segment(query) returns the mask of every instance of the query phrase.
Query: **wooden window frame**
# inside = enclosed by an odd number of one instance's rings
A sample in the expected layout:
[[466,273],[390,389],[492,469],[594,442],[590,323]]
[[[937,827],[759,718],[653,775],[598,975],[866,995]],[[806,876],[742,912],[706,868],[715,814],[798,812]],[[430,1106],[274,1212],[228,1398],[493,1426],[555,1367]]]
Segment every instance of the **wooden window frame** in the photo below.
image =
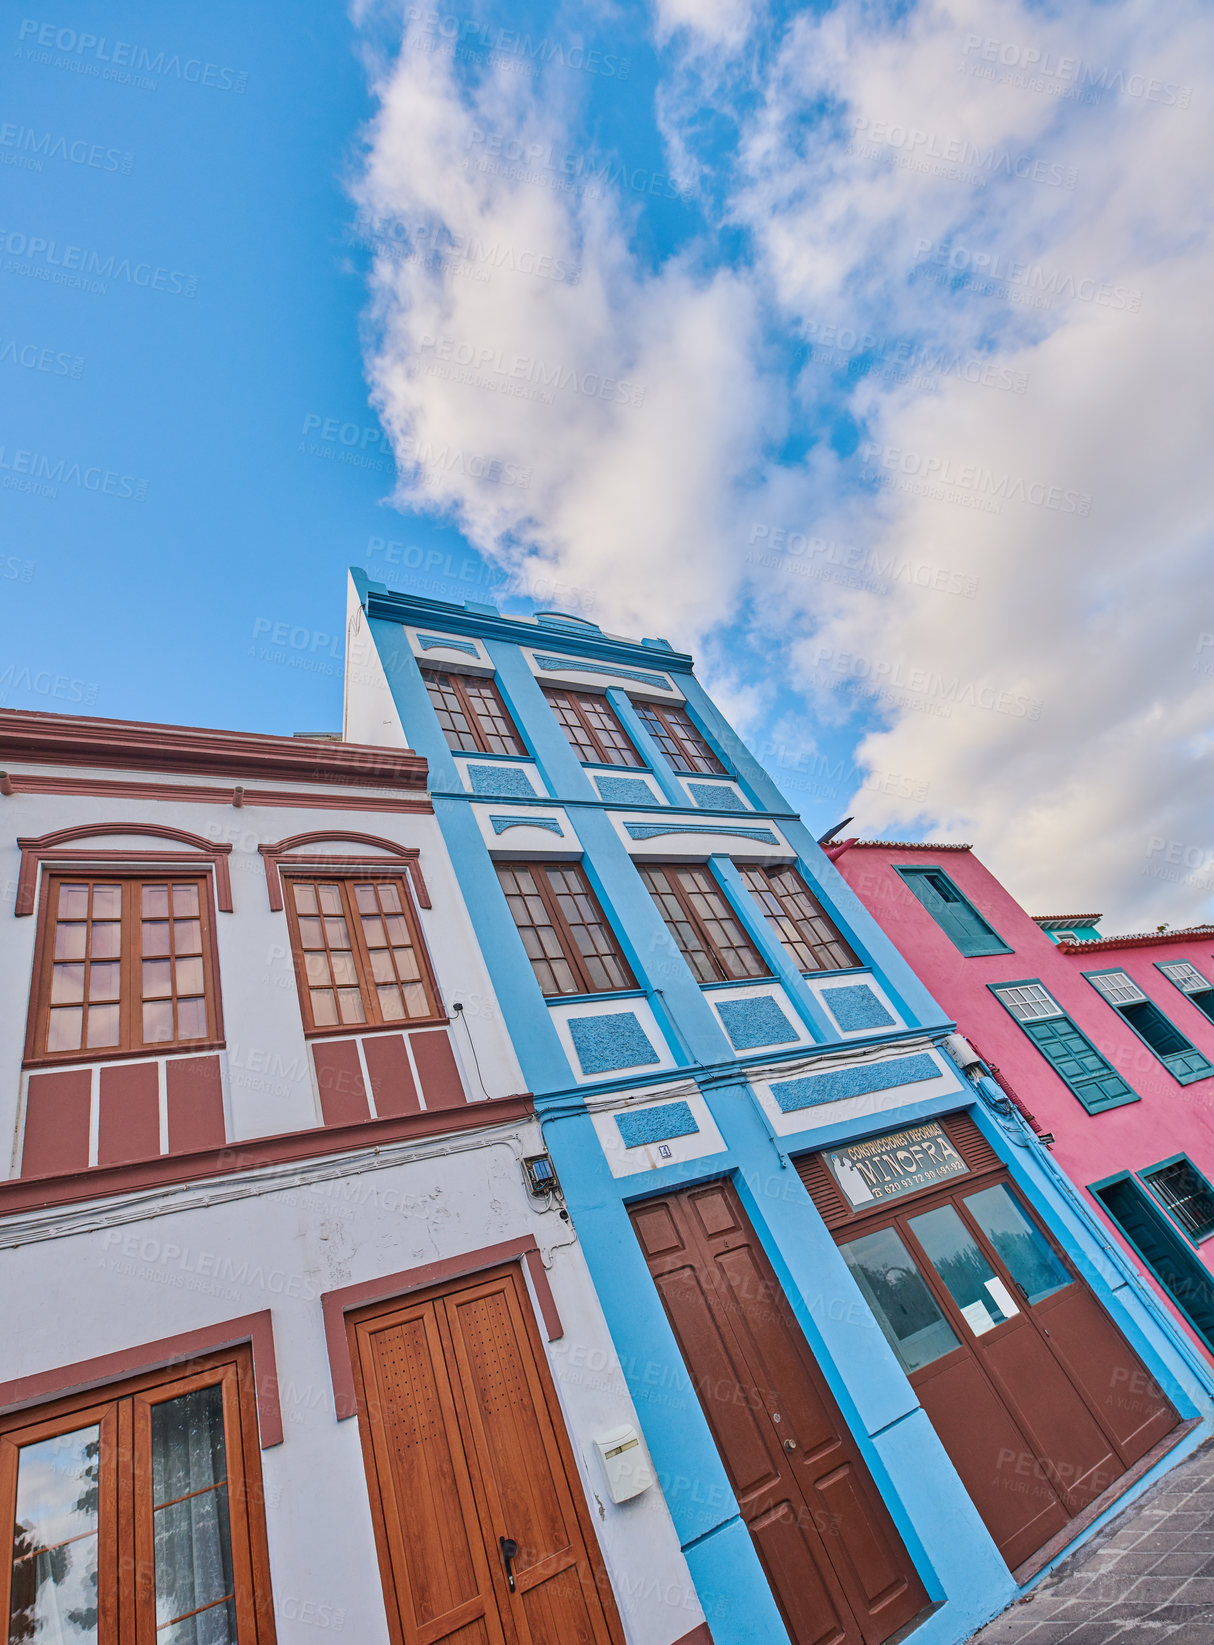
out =
[[[636,991],[638,987],[632,967],[581,862],[573,859],[554,859],[542,861],[523,861],[495,860],[495,872],[500,869],[529,871],[561,947],[562,957],[583,986],[574,993],[543,994],[546,1000],[571,1000],[588,995],[618,994]],[[614,944],[616,961],[630,980],[614,989],[603,989],[595,986],[585,967],[584,959],[573,938],[572,932],[559,906],[558,897],[548,878],[549,868],[567,872],[572,869],[581,875],[585,893],[598,912],[602,926]],[[534,977],[534,969],[528,955],[528,963]]]
[[[724,888],[720,885],[707,862],[652,863],[640,861],[636,865],[651,896],[652,891],[643,871],[655,871],[665,875],[668,888],[676,897],[685,918],[697,932],[703,948],[720,974],[715,979],[697,980],[701,986],[713,986],[714,982],[734,984],[771,979],[773,974],[764,957],[752,939],[741,917],[733,906]],[[680,880],[668,878],[672,872],[676,875],[687,869],[704,872],[712,882],[728,913],[738,927],[744,940],[762,967],[761,971],[748,976],[737,977],[730,974],[715,942],[690,902],[688,895]],[[672,931],[671,936],[691,970],[690,963]],[[655,907],[666,929],[670,929],[655,901]]]
[[[77,865],[57,860],[43,872],[39,889],[23,1069],[86,1065],[117,1060],[130,1061],[222,1050],[225,1043],[216,934],[217,930],[216,887],[211,865],[165,866],[134,860],[97,865],[88,859]],[[48,941],[52,885],[73,882],[191,882],[202,886],[199,902],[202,929],[204,984],[210,1034],[206,1038],[133,1044],[128,1047],[86,1047],[57,1052],[43,1052],[44,1027],[50,1006],[49,995],[54,945]],[[139,957],[134,952],[134,936],[124,934],[121,967],[120,1002],[124,999],[128,1021],[135,1008],[133,967]]]
[[[606,694],[569,687],[544,685],[542,689],[562,730],[568,738],[568,731],[556,710],[555,697],[561,697],[576,719],[586,739],[597,754],[597,759],[584,760],[570,739],[570,745],[582,764],[610,766],[615,769],[628,770],[646,770],[645,762],[615,712]],[[597,728],[588,719],[583,706],[585,698],[593,698],[600,702],[607,716],[612,720],[619,735],[633,756],[632,760],[613,758],[613,751],[606,747]]]
[[[462,749],[451,744],[444,728],[443,733],[451,752],[514,758],[528,757],[527,745],[503,697],[495,676],[469,675],[454,669],[423,665],[420,670],[431,706],[435,706],[429,692],[429,680],[440,676],[451,679],[463,716],[476,743],[475,749]],[[469,698],[463,682],[467,678],[474,678],[483,686],[487,686],[495,695],[503,718],[518,746],[517,752],[505,755],[501,751],[490,748],[476,708]]]
[[250,1346],[242,1345],[0,1416],[0,1503],[6,1540],[0,1570],[0,1608],[6,1635],[10,1624],[12,1591],[12,1528],[15,1522],[17,1473],[21,1446],[95,1424],[101,1426],[101,1467],[98,1540],[100,1618],[99,1639],[131,1645],[155,1645],[157,1637],[153,1561],[149,1426],[150,1407],[217,1383],[223,1390],[225,1457],[238,1638],[241,1645],[275,1645],[276,1639],[258,1435],[256,1380]]
[[[776,919],[763,905],[760,895],[750,881],[750,875],[760,876],[765,883],[765,889],[778,905],[782,915],[796,930],[799,941],[816,960],[821,949],[835,944],[852,957],[842,965],[820,963],[809,968],[796,966],[801,973],[815,976],[862,968],[863,964],[794,863],[770,865],[744,865],[740,871],[743,882],[765,918],[772,933],[796,961],[797,957],[777,926]],[[800,915],[790,906],[773,876],[787,873],[794,874],[801,891],[817,911],[816,917],[821,919],[834,935],[824,940],[807,934]]]
[[[731,777],[731,773],[723,763],[706,735],[696,724],[685,703],[661,703],[639,699],[630,699],[634,709],[655,739],[671,767],[677,774],[690,777],[699,776]],[[678,713],[684,717],[707,751],[707,757],[712,763],[707,768],[694,762],[705,758],[686,739],[682,728],[671,724],[668,715]],[[660,739],[655,735],[646,718],[651,713],[660,723],[665,737],[676,748],[675,756],[662,746]]]
[[[286,916],[292,962],[295,975],[305,1038],[349,1037],[371,1033],[402,1032],[448,1024],[449,1019],[442,1004],[436,973],[413,901],[411,872],[405,863],[350,863],[326,867],[283,859],[276,864],[283,889],[282,904]],[[317,1027],[312,1024],[309,994],[293,896],[288,894],[292,881],[349,883],[362,880],[392,881],[397,885],[412,945],[418,957],[422,984],[434,1009],[428,1017],[404,1017],[390,1021],[374,1020]],[[378,1010],[361,924],[356,908],[352,918],[347,906],[346,918],[352,935],[352,947],[365,1014],[370,1000]]]

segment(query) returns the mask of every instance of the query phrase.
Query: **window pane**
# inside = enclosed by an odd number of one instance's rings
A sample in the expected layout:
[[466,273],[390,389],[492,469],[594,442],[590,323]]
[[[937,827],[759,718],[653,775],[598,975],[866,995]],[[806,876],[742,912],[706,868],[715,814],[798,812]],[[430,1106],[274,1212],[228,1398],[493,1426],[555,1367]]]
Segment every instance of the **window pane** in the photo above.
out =
[[378,894],[381,907],[387,912],[400,914],[401,910],[401,904],[398,888],[394,883],[379,884],[373,888]]
[[83,964],[57,964],[53,967],[51,997],[53,1004],[68,1004],[82,1001],[84,997],[84,983],[85,969]]
[[83,1023],[83,1011],[81,1007],[53,1009],[49,1012],[47,1048],[49,1052],[80,1049]]
[[343,1024],[360,1023],[366,1020],[361,995],[358,990],[343,989],[338,991],[338,998],[341,1020]]
[[217,1384],[154,1406],[151,1415],[156,1612],[158,1629],[188,1616],[190,1631],[172,1630],[169,1637],[194,1640],[235,1640],[235,1633],[228,1630],[229,1604],[234,1589],[226,1479],[222,1390]]
[[142,955],[147,956],[167,956],[170,952],[170,925],[167,921],[144,921],[142,927]]
[[89,1048],[94,1049],[117,1047],[119,1043],[120,1029],[120,1015],[118,1005],[95,1005],[88,1008],[87,1043]]
[[309,995],[312,1019],[315,1026],[320,1027],[336,1026],[338,1020],[334,995],[330,990],[314,990]]
[[196,954],[201,952],[201,923],[196,920],[174,920],[173,925],[173,935],[174,953],[179,954]]
[[953,1206],[946,1205],[911,1219],[910,1226],[974,1334],[980,1335],[1020,1312],[1005,1284],[993,1271]]
[[293,883],[292,887],[295,909],[300,914],[315,914],[317,910],[317,904],[315,892],[312,886],[300,883]]
[[58,904],[58,915],[59,919],[80,920],[87,918],[89,911],[89,887],[85,885],[70,885],[64,884],[60,886]]
[[204,990],[203,965],[201,957],[176,960],[174,969],[176,990],[181,995],[203,994]]
[[377,988],[377,997],[381,1015],[385,1021],[396,1021],[404,1015],[404,1009],[399,988],[392,986],[381,986]]
[[90,936],[90,957],[94,959],[108,959],[121,957],[121,923],[116,921],[106,921],[92,924]]
[[173,1040],[173,1010],[171,1000],[144,1002],[142,1010],[143,1039],[146,1044],[164,1043]]
[[207,1033],[206,1008],[205,999],[201,997],[179,999],[177,1010],[177,1037],[182,1040],[206,1038]]
[[[68,924],[60,923],[56,929],[54,957],[57,960],[84,960],[87,925],[82,922]],[[94,927],[94,950],[95,952],[96,931],[103,928]]]
[[169,911],[169,887],[162,885],[145,885],[142,890],[142,915],[144,919],[160,919],[167,918]]
[[841,1251],[882,1330],[908,1374],[927,1365],[959,1346],[957,1337],[940,1310],[904,1244],[894,1229],[884,1229],[841,1246]]
[[142,994],[145,999],[167,998],[172,994],[172,962],[166,958],[162,960],[143,960],[142,965]]
[[1146,1180],[1164,1205],[1191,1236],[1199,1239],[1214,1230],[1214,1192],[1207,1181],[1188,1160],[1183,1159],[1146,1175]]
[[966,1197],[966,1206],[1031,1304],[1071,1283],[1071,1277],[1038,1229],[1027,1218],[1005,1183]]
[[98,1584],[97,1555],[100,1458],[100,1428],[94,1425],[21,1448],[19,1455],[9,1632],[9,1645],[95,1645],[98,1639]]
[[197,916],[199,912],[198,887],[194,884],[173,886],[173,913],[175,917]]
[[94,964],[90,966],[88,995],[90,1001],[117,1001],[119,996],[120,974],[120,964],[108,963]]

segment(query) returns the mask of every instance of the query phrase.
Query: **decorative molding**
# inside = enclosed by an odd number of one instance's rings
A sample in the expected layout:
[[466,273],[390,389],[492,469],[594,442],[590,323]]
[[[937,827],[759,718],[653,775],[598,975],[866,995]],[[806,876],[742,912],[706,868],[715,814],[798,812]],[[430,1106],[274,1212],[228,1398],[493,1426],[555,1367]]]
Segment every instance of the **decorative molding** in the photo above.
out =
[[358,1414],[345,1314],[361,1307],[387,1301],[518,1260],[527,1266],[549,1342],[561,1338],[564,1329],[534,1235],[525,1236],[404,1271],[322,1293],[321,1300],[337,1420],[341,1422]]
[[91,851],[76,843],[97,837],[131,835],[173,841],[183,845],[211,864],[214,872],[218,911],[231,912],[233,907],[228,859],[232,850],[231,843],[217,843],[188,832],[160,824],[120,821],[77,825],[36,837],[18,838],[16,843],[22,855],[14,912],[17,917],[33,914],[39,865],[43,863],[90,863],[134,865],[146,862],[157,866],[191,861],[181,853],[141,852],[129,848]]
[[648,782],[639,777],[626,777],[595,773],[594,779],[601,799],[604,803],[648,806],[663,803]]
[[843,1032],[850,1032],[896,1026],[896,1019],[883,1004],[869,984],[860,983],[846,986],[821,987],[820,997]]
[[558,819],[545,817],[540,818],[517,816],[490,816],[488,820],[492,826],[495,835],[500,835],[510,829],[520,827],[531,827],[550,831],[563,838],[563,829]]
[[684,1099],[632,1112],[619,1113],[615,1116],[617,1127],[626,1147],[633,1148],[698,1133],[700,1128],[688,1103]]
[[651,687],[668,691],[673,689],[668,679],[662,675],[646,673],[596,661],[541,653],[536,652],[535,657],[536,666],[545,671],[570,671],[611,676],[634,681]]
[[777,846],[781,843],[770,830],[761,828],[743,828],[728,824],[694,824],[634,822],[625,822],[624,827],[630,838],[636,841],[672,834],[709,834],[748,838],[759,842]]
[[475,642],[419,633],[416,637],[419,645],[424,652],[437,648],[446,648],[467,654],[481,661],[481,653]]
[[861,1063],[819,1074],[771,1084],[771,1091],[782,1112],[787,1113],[809,1107],[941,1077],[942,1071],[928,1053],[921,1053],[872,1063]]
[[583,1072],[588,1075],[655,1064],[662,1060],[633,1011],[590,1016],[573,1016],[565,1019]]
[[30,710],[0,710],[0,765],[18,758],[34,763],[164,771],[211,776],[324,783],[425,792],[427,767],[424,758],[410,750],[201,728],[64,715]]
[[271,1314],[269,1309],[191,1331],[9,1381],[0,1384],[0,1411],[8,1413],[172,1365],[179,1364],[222,1349],[248,1343],[252,1351],[260,1443],[262,1450],[281,1444],[284,1437]]
[[738,1051],[795,1042],[801,1037],[773,995],[760,993],[746,998],[715,1001],[716,1009],[732,1045]]
[[167,1155],[131,1164],[90,1168],[61,1175],[0,1181],[0,1217],[120,1194],[149,1191],[168,1185],[236,1175],[240,1172],[417,1139],[526,1120],[535,1112],[532,1097],[528,1093],[435,1111],[281,1133],[190,1154]]
[[701,809],[732,812],[753,815],[737,792],[731,787],[716,784],[688,782],[687,787],[696,806]]
[[[420,907],[429,909],[432,905],[420,867],[418,848],[403,848],[399,843],[374,836],[348,831],[319,830],[288,837],[279,842],[262,844],[257,848],[264,860],[270,909],[281,912],[283,905],[280,872],[282,868],[296,866],[365,873],[403,868],[408,874]],[[299,847],[320,842],[337,842],[377,847],[387,854],[383,857],[344,855],[292,856]]]
[[487,765],[470,763],[467,767],[467,776],[473,793],[486,797],[509,798],[522,798],[534,801],[543,798],[532,785],[525,769],[511,765]]
[[433,809],[428,797],[400,797],[385,790],[369,794],[354,793],[344,789],[322,792],[241,787],[216,787],[211,785],[80,777],[32,773],[10,772],[4,774],[7,789],[0,783],[0,792],[15,794],[80,795],[94,799],[111,798],[244,807],[282,808],[293,807],[326,810],[421,813],[430,813]]

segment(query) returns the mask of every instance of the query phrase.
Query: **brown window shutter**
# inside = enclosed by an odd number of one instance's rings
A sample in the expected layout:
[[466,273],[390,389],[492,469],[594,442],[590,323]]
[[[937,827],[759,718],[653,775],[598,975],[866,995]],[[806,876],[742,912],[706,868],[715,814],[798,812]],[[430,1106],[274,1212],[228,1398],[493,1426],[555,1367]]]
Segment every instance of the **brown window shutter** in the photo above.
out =
[[1003,1162],[971,1118],[963,1113],[943,1118],[942,1124],[954,1145],[972,1171],[981,1172],[1003,1167]]
[[802,1157],[794,1162],[803,1183],[828,1228],[832,1229],[849,1220],[852,1214],[841,1192],[830,1173],[822,1154],[816,1153]]

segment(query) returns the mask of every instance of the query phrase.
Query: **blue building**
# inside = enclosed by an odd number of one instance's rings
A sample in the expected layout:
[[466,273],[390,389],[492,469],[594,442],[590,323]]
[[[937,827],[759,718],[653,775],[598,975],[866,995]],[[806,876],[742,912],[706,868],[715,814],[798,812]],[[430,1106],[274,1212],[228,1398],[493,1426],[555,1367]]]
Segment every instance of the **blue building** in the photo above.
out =
[[1082,1206],[1074,1190],[695,679],[692,659],[660,639],[626,640],[558,612],[506,618],[488,603],[444,604],[390,591],[356,570],[351,576],[345,737],[359,743],[407,745],[427,758],[433,804],[545,1137],[547,1156],[530,1163],[536,1194],[561,1195],[605,1311],[618,1362],[587,1369],[627,1388],[658,1483],[627,1508],[640,1514],[660,1489],[715,1645],[914,1637],[923,1645],[964,1640],[1122,1502],[1210,1433],[1211,1391],[1204,1369]]

